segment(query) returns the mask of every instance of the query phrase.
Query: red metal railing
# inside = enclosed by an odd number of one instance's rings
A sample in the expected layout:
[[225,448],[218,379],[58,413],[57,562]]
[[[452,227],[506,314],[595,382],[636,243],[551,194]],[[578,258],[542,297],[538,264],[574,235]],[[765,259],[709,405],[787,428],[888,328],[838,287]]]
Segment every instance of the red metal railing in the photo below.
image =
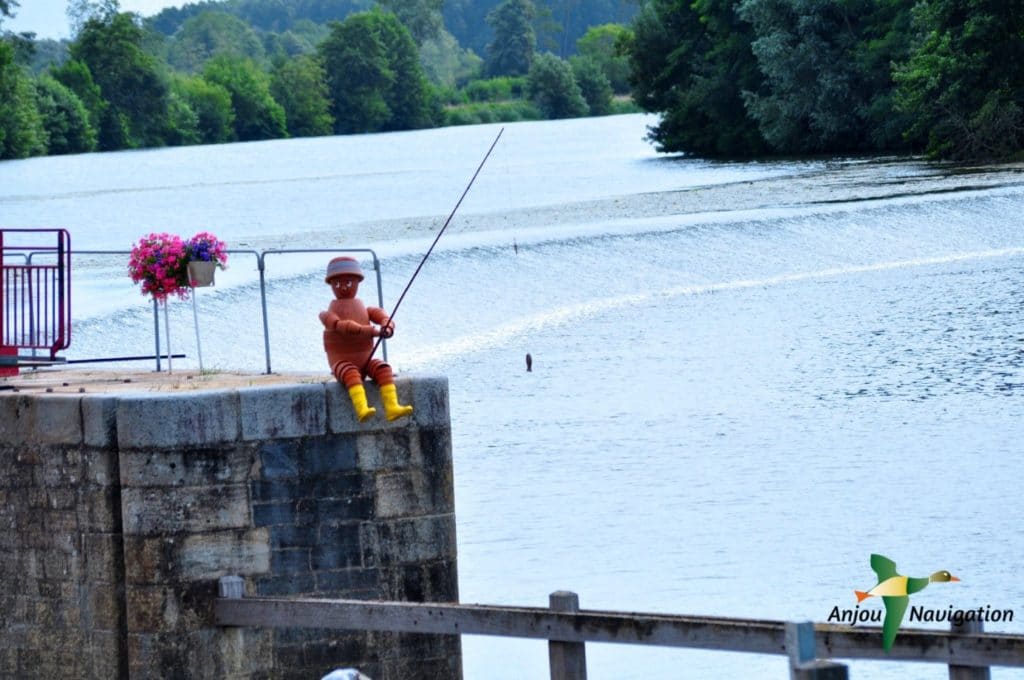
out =
[[[0,229],[0,299],[2,303],[0,314],[0,354],[15,356],[20,349],[43,350],[48,352],[50,360],[55,360],[57,352],[68,347],[71,339],[71,293],[70,238],[68,232],[62,229]],[[23,254],[30,251],[36,256],[29,261]],[[45,244],[47,235],[51,235],[53,245]]]

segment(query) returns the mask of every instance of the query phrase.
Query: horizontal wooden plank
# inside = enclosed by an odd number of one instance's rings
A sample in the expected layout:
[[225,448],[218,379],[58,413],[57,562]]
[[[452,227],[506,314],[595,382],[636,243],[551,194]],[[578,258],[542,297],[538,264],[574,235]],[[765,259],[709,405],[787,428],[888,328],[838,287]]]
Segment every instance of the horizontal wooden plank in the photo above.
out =
[[905,661],[920,661],[967,666],[995,666],[1024,667],[1024,636],[998,633],[954,634],[948,631],[900,628],[892,649],[888,654],[881,647],[881,628],[858,626],[854,628],[832,624],[815,624],[817,655],[822,658],[867,659]]
[[[215,609],[216,622],[221,625],[298,628],[302,627],[440,634],[486,635],[577,642],[621,643],[767,654],[786,654],[783,621],[594,611],[585,609],[577,613],[557,613],[548,609],[462,604],[379,602],[352,600],[245,598],[216,600]],[[821,658],[862,659],[926,662],[972,666],[1005,666],[1024,667],[1024,636],[992,633],[961,635],[939,630],[901,629],[892,650],[886,654],[881,647],[881,629],[815,623],[816,657]]]
[[575,642],[608,642],[784,654],[782,622],[750,620],[740,627],[730,619],[584,611],[577,613],[554,613],[550,609],[426,603],[376,602],[343,600],[254,598],[218,599],[214,609],[217,623],[223,625],[282,627],[307,627],[443,634],[489,635]]

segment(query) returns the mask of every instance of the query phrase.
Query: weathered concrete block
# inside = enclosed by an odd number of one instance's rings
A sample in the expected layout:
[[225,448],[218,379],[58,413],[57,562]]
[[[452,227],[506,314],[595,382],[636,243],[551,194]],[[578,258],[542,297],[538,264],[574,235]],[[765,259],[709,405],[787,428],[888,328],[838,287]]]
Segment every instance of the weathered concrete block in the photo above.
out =
[[329,571],[321,570],[316,572],[316,590],[323,596],[341,598],[351,598],[371,596],[376,597],[384,597],[381,588],[381,575],[377,569],[368,569],[360,567],[355,567]]
[[246,486],[233,484],[229,485],[202,487],[165,487],[127,488],[122,491],[123,530],[126,535],[153,535],[183,532],[194,533],[209,532],[225,529],[244,529],[249,525],[250,517],[249,501]]
[[406,469],[420,460],[420,440],[414,431],[402,430],[361,434],[356,437],[357,465],[360,470],[369,471],[396,470]]
[[324,383],[310,384],[245,388],[239,390],[242,439],[247,441],[323,435],[327,430],[327,407]]
[[434,375],[436,376],[416,376],[415,380],[404,378],[396,379],[396,383],[400,396],[405,389],[409,395],[407,400],[414,405],[413,417],[419,427],[438,428],[450,428],[449,388],[447,376]]
[[313,548],[311,554],[311,564],[314,571],[345,569],[364,566],[362,554],[362,533],[359,522],[330,527],[320,526],[319,541]]
[[56,445],[60,444],[79,445],[83,440],[83,433],[81,407],[81,397],[77,395],[61,394],[47,394],[45,400],[26,394],[0,394],[0,441],[16,446],[35,445]]
[[[347,392],[343,385],[335,381],[325,383],[325,389],[328,431],[332,433],[347,433],[358,432],[364,429],[355,417],[351,401]],[[367,390],[368,400],[372,390]]]
[[429,493],[425,486],[424,475],[420,472],[406,472],[380,474],[375,477],[375,501],[374,516],[381,519],[390,519],[427,514],[432,510]]
[[116,421],[117,397],[109,395],[86,395],[81,398],[81,405],[83,429],[83,441],[86,446],[100,448],[110,448],[116,444],[117,432]]
[[264,574],[269,571],[271,554],[269,532],[265,527],[243,532],[224,532],[186,536],[182,541],[175,560],[180,569],[177,575],[180,579],[188,581],[204,581],[216,579],[228,575]]
[[250,477],[256,454],[248,446],[236,445],[216,448],[195,448],[168,450],[137,450],[122,452],[120,459],[120,475],[123,485],[135,487],[158,486],[199,486],[213,484],[243,483]]
[[281,480],[303,478],[313,478],[336,473],[354,472],[356,468],[356,437],[351,434],[340,434],[298,439],[289,439],[267,440],[257,445],[256,454],[259,478],[265,480]]
[[240,429],[239,402],[238,392],[198,392],[186,394],[131,394],[119,399],[116,412],[118,446],[122,449],[175,448],[211,446],[238,440]]
[[117,483],[119,475],[118,470],[118,458],[116,452],[109,449],[95,449],[87,451],[84,456],[83,480],[88,484],[100,488],[113,488]]
[[452,515],[438,515],[390,522],[365,523],[361,525],[360,545],[363,551],[363,565],[368,567],[423,562],[437,560],[454,560],[456,556],[455,521]]
[[112,583],[120,581],[120,574],[123,570],[123,560],[121,539],[120,535],[102,533],[100,534],[86,534],[83,541],[86,558],[86,578],[93,583]]
[[[16,677],[37,678],[66,674],[77,677],[308,678],[342,663],[369,669],[385,679],[422,666],[432,671],[459,664],[447,646],[394,638],[405,649],[385,650],[369,632],[348,637],[322,631],[289,637],[286,631],[217,628],[211,620],[220,575],[241,574],[247,594],[446,600],[457,590],[450,440],[446,380],[401,378],[398,382],[400,400],[415,407],[416,416],[387,424],[381,412],[370,424],[355,424],[347,395],[337,383],[223,391],[109,395],[0,395],[0,579],[9,587],[0,593],[0,649],[18,650],[16,657],[0,658],[0,676],[13,666]],[[379,389],[368,384],[369,400],[379,407]]]

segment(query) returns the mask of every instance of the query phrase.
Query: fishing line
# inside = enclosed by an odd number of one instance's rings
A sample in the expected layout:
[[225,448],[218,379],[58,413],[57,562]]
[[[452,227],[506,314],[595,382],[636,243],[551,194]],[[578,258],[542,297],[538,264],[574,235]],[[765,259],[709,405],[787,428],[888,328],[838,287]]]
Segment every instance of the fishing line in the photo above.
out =
[[[407,293],[440,239],[448,227],[461,204],[471,188],[502,135],[505,128],[501,128],[448,217],[429,248],[418,265],[398,299],[388,319],[392,321]],[[384,338],[382,333],[377,339],[363,368],[364,374],[368,368],[373,356]]]

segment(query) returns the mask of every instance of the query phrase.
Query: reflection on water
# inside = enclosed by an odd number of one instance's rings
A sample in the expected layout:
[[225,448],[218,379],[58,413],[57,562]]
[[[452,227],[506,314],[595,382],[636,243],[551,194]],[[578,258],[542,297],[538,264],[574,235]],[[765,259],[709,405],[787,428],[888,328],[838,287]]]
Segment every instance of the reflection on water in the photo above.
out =
[[[444,373],[451,382],[461,592],[463,601],[543,606],[554,589],[575,590],[584,608],[823,620],[833,606],[852,607],[854,590],[871,585],[870,552],[889,554],[908,575],[949,569],[964,579],[953,588],[925,593],[925,604],[942,608],[1020,607],[1024,584],[1015,573],[1024,535],[1019,490],[1024,378],[1021,272],[1024,248],[1018,225],[1023,193],[1011,188],[844,203],[815,202],[703,215],[608,216],[608,204],[572,205],[572,227],[447,236],[404,301],[389,352],[399,370]],[[509,176],[565,177],[564,187],[530,196],[574,195],[590,182],[589,199],[611,196],[605,182],[623,167],[623,194],[679,188],[695,178],[664,162],[638,162],[638,146],[595,150],[582,142],[559,154],[542,146],[556,128],[522,126],[523,135],[536,129],[535,168],[525,154],[508,160]],[[330,300],[317,257],[269,268],[272,351],[276,370],[323,369],[316,312]],[[214,289],[199,292],[205,365],[261,369],[264,352],[253,265],[240,257]],[[593,645],[587,651],[591,678],[662,678],[691,677],[778,678],[787,671],[781,658]],[[77,325],[71,357],[136,352],[152,334],[152,315],[128,285],[93,278],[99,296],[136,305],[112,311],[93,301],[94,317]],[[466,678],[534,678],[548,673],[544,643],[466,638]],[[386,299],[394,301],[419,261],[419,243],[377,243],[383,260]],[[859,678],[942,678],[945,667],[854,662],[850,671]],[[755,165],[727,169],[730,174],[786,172],[813,183],[815,174],[841,187],[828,163],[791,167]],[[172,306],[172,341],[192,355],[192,309]],[[360,142],[428,149],[445,133],[430,131]],[[509,190],[485,186],[483,212],[505,210]],[[218,212],[210,197],[222,190],[211,185],[195,193],[191,213]],[[924,173],[881,161],[883,183]],[[286,208],[328,225],[326,207],[298,207],[292,195]],[[422,156],[398,167],[391,181],[422,168]],[[266,197],[267,212],[282,210],[276,189]],[[445,148],[451,159],[478,156],[473,151]],[[1023,632],[1023,608],[1005,631]],[[462,173],[453,171],[439,183],[459,184]],[[344,211],[370,213],[358,200]],[[525,372],[525,353],[533,356],[533,373]]]

